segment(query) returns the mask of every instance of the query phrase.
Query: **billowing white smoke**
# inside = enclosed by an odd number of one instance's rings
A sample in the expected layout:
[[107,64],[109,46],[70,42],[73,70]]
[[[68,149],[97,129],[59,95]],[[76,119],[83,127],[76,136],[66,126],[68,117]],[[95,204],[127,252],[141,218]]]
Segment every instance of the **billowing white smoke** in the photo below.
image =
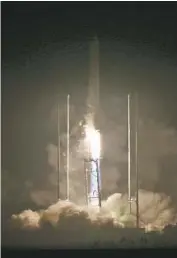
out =
[[[45,223],[49,223],[54,226],[59,226],[65,227],[69,226],[69,228],[79,226],[80,223],[83,224],[83,220],[85,220],[86,226],[97,225],[103,225],[107,223],[111,223],[113,227],[118,225],[118,220],[116,220],[115,215],[113,218],[111,211],[107,209],[104,209],[100,211],[95,207],[79,206],[71,202],[65,201],[58,201],[58,202],[50,206],[45,211],[34,212],[30,210],[26,210],[21,213],[17,215],[12,215],[12,219],[19,227],[26,228],[39,228],[45,225]],[[71,225],[70,221],[71,219],[73,223]],[[67,220],[69,224],[67,226]]]
[[[17,246],[45,247],[66,248],[74,247],[79,248],[89,247],[93,248],[93,246],[106,248],[107,247],[118,247],[153,246],[163,246],[166,244],[171,245],[176,243],[175,236],[172,237],[169,242],[169,237],[159,238],[159,230],[161,231],[166,224],[174,224],[177,220],[174,210],[170,206],[170,199],[163,195],[155,194],[150,192],[140,191],[140,226],[145,227],[146,231],[157,230],[156,239],[149,234],[144,234],[144,232],[140,230],[136,230],[135,227],[136,214],[134,205],[132,205],[132,216],[129,215],[128,210],[127,196],[117,193],[111,196],[105,201],[103,201],[101,210],[93,206],[87,207],[77,205],[71,202],[61,201],[49,206],[48,209],[38,211],[26,210],[21,213],[16,215],[12,215],[12,225],[11,229],[17,229],[10,231],[11,239],[15,238],[11,244]],[[134,228],[134,229],[129,229],[129,227]]]
[[[87,226],[96,225],[105,226],[103,225],[111,223],[112,227],[121,227],[130,226],[135,226],[136,218],[136,210],[135,203],[132,203],[132,216],[129,215],[129,208],[127,200],[127,195],[117,194],[112,195],[105,201],[103,201],[101,210],[100,211],[93,207],[79,206],[71,202],[64,201],[60,201],[55,204],[51,205],[47,210],[36,212],[30,211],[32,210],[27,210],[18,215],[13,215],[12,217],[13,221],[20,221],[20,227],[31,228],[40,228],[47,222],[53,225],[60,225],[61,227],[64,222],[65,227],[76,227],[76,222],[79,228],[83,223],[83,222],[87,224]],[[151,225],[152,228],[160,229],[164,227],[170,223],[173,224],[177,221],[175,210],[171,207],[171,203],[170,198],[164,195],[156,194],[149,192],[140,190],[140,226],[145,227]],[[71,226],[71,220],[73,224]]]
[[[147,228],[161,229],[170,224],[175,224],[177,221],[177,217],[175,209],[174,209],[170,198],[165,195],[151,192],[143,190],[139,190],[139,206],[140,222],[140,226]],[[106,207],[113,212],[115,212],[120,221],[126,226],[130,221],[135,227],[136,219],[136,203],[132,201],[131,210],[131,218],[129,215],[129,209],[128,198],[127,194],[123,195],[119,194],[114,194],[109,197],[105,204]]]

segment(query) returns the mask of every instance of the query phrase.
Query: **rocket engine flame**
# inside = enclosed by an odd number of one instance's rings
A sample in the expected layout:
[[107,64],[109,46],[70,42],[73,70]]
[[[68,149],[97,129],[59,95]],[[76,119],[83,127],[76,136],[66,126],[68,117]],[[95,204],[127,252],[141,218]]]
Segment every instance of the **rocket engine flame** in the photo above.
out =
[[94,128],[94,126],[87,126],[85,127],[86,141],[89,151],[90,154],[92,159],[96,160],[100,158],[101,148],[100,139],[100,135],[99,131]]
[[101,148],[100,139],[100,135],[99,131],[94,128],[93,123],[89,124],[89,122],[85,128],[85,137],[87,149],[89,154],[90,166],[90,186],[89,203],[90,203],[95,206],[99,206],[101,205],[100,200],[100,184],[101,180],[100,175],[100,161],[99,163]]

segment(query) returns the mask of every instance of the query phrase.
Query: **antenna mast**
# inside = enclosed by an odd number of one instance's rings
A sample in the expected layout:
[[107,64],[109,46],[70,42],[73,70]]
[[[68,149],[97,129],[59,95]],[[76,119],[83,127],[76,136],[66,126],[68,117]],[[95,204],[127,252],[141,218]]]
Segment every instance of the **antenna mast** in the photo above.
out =
[[139,178],[138,161],[138,133],[139,117],[139,107],[138,94],[136,94],[135,103],[136,110],[134,111],[136,112],[135,115],[135,120],[136,118],[135,125],[135,161],[136,177],[136,224],[138,229],[139,227]]
[[57,154],[57,173],[58,171],[57,176],[57,198],[59,201],[60,197],[60,162],[61,164],[60,159],[60,116],[59,103],[57,109],[58,113],[57,111],[57,133],[58,139]]
[[70,161],[69,156],[70,152],[69,154],[70,150],[69,152],[70,148],[69,140],[70,136],[69,138],[70,134],[69,136],[70,126],[70,122],[69,124],[70,116],[69,118],[70,112],[69,114],[70,110],[70,95],[68,95],[67,98],[67,199],[68,201],[70,197],[69,193],[70,195],[69,179],[69,173],[70,169],[69,164]]
[[130,94],[128,94],[128,194],[129,210],[130,215],[131,213],[131,142],[130,144],[131,136],[130,120]]

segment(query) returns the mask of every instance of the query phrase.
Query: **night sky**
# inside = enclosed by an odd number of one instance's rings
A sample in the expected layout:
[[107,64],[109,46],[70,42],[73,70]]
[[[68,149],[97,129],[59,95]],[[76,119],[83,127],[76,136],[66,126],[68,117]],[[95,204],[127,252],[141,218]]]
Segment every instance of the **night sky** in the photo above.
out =
[[176,104],[177,94],[177,3],[163,2],[81,2],[2,2],[1,8],[2,12],[2,143],[2,176],[5,170],[12,178],[17,178],[22,188],[24,183],[31,178],[36,185],[42,181],[45,186],[45,177],[51,169],[47,163],[47,155],[45,149],[48,142],[55,143],[55,128],[51,126],[49,122],[52,108],[56,105],[58,96],[69,94],[73,95],[73,100],[77,103],[85,103],[82,99],[86,94],[88,85],[89,53],[89,41],[96,33],[100,42],[100,68],[101,94],[115,94],[120,95],[127,92],[136,90],[141,94],[156,103],[158,107],[155,113],[153,103],[148,115],[157,115],[159,120],[163,121],[177,129],[177,108]]

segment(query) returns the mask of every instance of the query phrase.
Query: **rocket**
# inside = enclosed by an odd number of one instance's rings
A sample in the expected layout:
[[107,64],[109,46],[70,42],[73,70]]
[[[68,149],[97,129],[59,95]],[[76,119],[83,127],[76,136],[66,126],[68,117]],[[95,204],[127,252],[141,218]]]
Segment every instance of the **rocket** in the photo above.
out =
[[87,101],[87,113],[89,122],[91,119],[97,129],[98,125],[98,121],[99,105],[99,60],[99,42],[97,36],[96,36],[91,40],[90,45],[90,54],[89,67],[90,65],[89,76],[88,94]]
[[[99,99],[100,95],[99,88],[99,42],[97,37],[96,35],[90,43],[90,56],[89,65],[90,63],[89,78],[88,92],[87,103],[87,113],[85,119],[87,125],[96,129],[98,129],[99,125],[99,104],[100,106]],[[91,205],[97,206],[101,206],[100,183],[101,183],[100,160],[91,160],[90,163],[90,183],[88,201]]]

